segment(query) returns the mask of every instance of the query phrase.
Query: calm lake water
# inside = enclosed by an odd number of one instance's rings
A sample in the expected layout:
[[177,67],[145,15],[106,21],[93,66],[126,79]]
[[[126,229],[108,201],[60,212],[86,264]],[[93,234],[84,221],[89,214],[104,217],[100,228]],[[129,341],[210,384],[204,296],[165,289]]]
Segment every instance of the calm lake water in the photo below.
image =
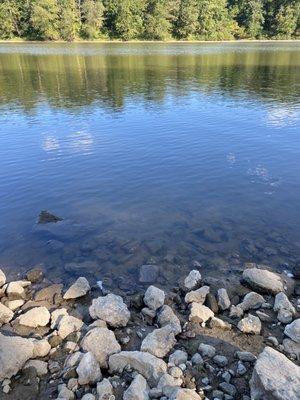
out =
[[[102,280],[108,286],[131,290],[137,287],[139,266],[148,262],[160,265],[160,284],[173,284],[197,261],[217,276],[228,276],[237,272],[245,260],[266,263],[279,270],[291,269],[300,256],[300,42],[296,43],[150,44],[0,44],[0,263],[7,272],[24,271],[39,263],[44,264],[49,279],[68,281],[79,275],[84,275],[93,280]],[[57,224],[37,225],[40,210],[49,210],[65,220]]]

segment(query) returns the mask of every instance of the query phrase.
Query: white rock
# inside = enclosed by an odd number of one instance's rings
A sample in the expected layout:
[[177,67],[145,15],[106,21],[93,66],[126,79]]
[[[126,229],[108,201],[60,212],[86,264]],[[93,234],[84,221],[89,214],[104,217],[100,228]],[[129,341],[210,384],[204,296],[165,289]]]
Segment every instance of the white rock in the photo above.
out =
[[224,330],[231,330],[232,326],[227,322],[220,319],[216,317],[211,318],[211,319],[209,324],[211,328],[216,328]]
[[218,300],[218,304],[221,309],[222,310],[226,310],[230,308],[231,303],[226,289],[224,288],[222,288],[218,290],[217,295]]
[[210,287],[208,286],[204,286],[196,290],[188,292],[185,296],[185,302],[187,303],[198,302],[196,303],[204,304],[206,297],[210,290]]
[[188,359],[188,355],[185,351],[181,350],[177,350],[173,352],[169,357],[168,363],[177,366],[181,364],[185,364],[186,363]]
[[178,334],[182,332],[180,321],[178,317],[175,314],[171,307],[167,305],[163,305],[160,309],[157,316],[157,321],[160,327],[167,326],[165,325],[170,325],[173,327],[173,331],[176,336]]
[[135,376],[135,377],[128,388],[124,393],[123,400],[148,400],[149,398],[148,394],[149,392],[149,388],[145,379],[142,375],[139,374]]
[[78,365],[84,354],[79,351],[76,352],[68,356],[65,361],[64,366],[65,369],[69,369],[74,367]]
[[243,280],[252,288],[259,291],[269,293],[276,294],[284,290],[284,285],[282,280],[278,274],[269,271],[264,269],[253,268],[249,268],[244,270],[243,275]]
[[279,352],[269,347],[266,347],[263,352],[259,355],[253,371],[252,377],[250,381],[251,397],[252,400],[258,400],[262,399],[267,400],[300,400],[300,368]]
[[87,332],[87,333],[81,342],[81,346],[83,350],[91,352],[99,363],[101,368],[107,368],[107,362],[110,355],[117,353],[121,351],[121,347],[117,341],[114,332],[106,328],[95,328]]
[[31,285],[31,282],[27,281],[13,281],[15,282],[11,282],[5,285],[6,295],[9,297],[24,298],[26,293],[25,290],[25,288]]
[[11,310],[14,311],[19,308],[23,306],[22,305],[26,302],[22,299],[17,299],[15,300],[9,300],[6,302],[6,306]]
[[92,394],[88,393],[84,395],[81,399],[82,400],[96,400],[96,397]]
[[244,312],[250,309],[256,309],[261,307],[261,306],[265,301],[263,297],[259,294],[255,292],[250,292],[245,295],[242,302],[238,305]]
[[40,360],[28,360],[23,368],[23,370],[24,370],[31,367],[35,368],[36,371],[38,376],[40,377],[46,375],[48,372],[48,366],[47,362]]
[[231,305],[229,316],[232,318],[239,318],[243,316],[244,312],[241,307],[237,306]]
[[167,370],[167,365],[163,360],[156,357],[151,354],[146,352],[132,351],[123,351],[119,353],[111,355],[109,359],[109,365],[111,373],[118,372],[122,372],[127,365],[129,365],[136,371],[142,375],[148,382],[151,387],[155,387],[157,384],[160,378]]
[[51,312],[51,329],[57,329],[59,323],[63,316],[67,316],[68,314],[67,310],[64,308],[60,309],[57,309]]
[[51,347],[48,341],[45,339],[37,340],[39,339],[28,339],[32,341],[34,347],[33,352],[33,357],[44,357],[48,355],[51,349]]
[[2,287],[6,282],[6,276],[2,269],[0,269],[0,287]]
[[83,356],[77,368],[76,367],[76,371],[78,375],[78,382],[80,385],[93,384],[99,381],[102,377],[102,376],[99,364],[95,357],[91,352],[86,352]]
[[152,285],[153,286],[149,286],[145,293],[144,298],[144,302],[149,308],[153,310],[157,310],[159,307],[163,306],[165,298],[165,292],[160,289]]
[[66,315],[68,316],[63,316],[60,320],[59,319],[57,331],[58,329],[58,335],[63,339],[64,339],[69,335],[74,332],[80,331],[83,325],[83,322],[79,319],[72,316]]
[[3,324],[5,324],[11,321],[14,315],[14,313],[7,307],[4,304],[0,303],[0,326]]
[[141,351],[145,351],[150,353],[157,357],[163,358],[174,346],[176,343],[175,335],[174,335],[172,327],[168,325],[163,327],[155,330],[147,335],[143,341],[141,345]]
[[157,388],[162,390],[162,392],[164,392],[164,388],[166,387],[173,386],[171,387],[181,386],[182,382],[182,379],[180,378],[175,378],[169,374],[168,373],[164,373],[166,374],[163,374],[158,383]]
[[237,325],[238,329],[244,333],[260,334],[262,325],[261,326],[261,322],[259,318],[250,314],[249,313],[248,317],[243,318]]
[[0,382],[7,378],[9,379],[16,374],[25,364],[29,359],[33,357],[33,352],[34,346],[31,340],[19,337],[13,336],[5,336],[0,333]]
[[289,310],[283,309],[283,308],[279,310],[277,317],[278,320],[284,324],[288,324],[292,322],[293,318],[293,313]]
[[300,343],[300,318],[299,318],[295,320],[290,324],[285,327],[284,334],[297,343]]
[[97,383],[97,395],[98,395],[97,399],[100,400],[105,400],[110,399],[110,396],[113,396],[113,388],[110,382],[107,378],[106,378],[101,381],[102,382]]
[[168,393],[168,399],[171,400],[201,400],[201,398],[195,391],[191,389],[175,388],[170,387],[170,389]]
[[189,289],[190,290],[194,289],[201,281],[201,275],[199,271],[197,270],[192,270],[186,278],[185,277],[184,284],[185,288]]
[[35,328],[41,326],[41,327],[45,326],[49,323],[50,319],[50,314],[47,308],[45,307],[35,307],[26,312],[18,317],[18,321],[20,325],[22,325]]
[[290,339],[287,338],[283,340],[284,351],[290,356],[292,356],[292,355],[296,357],[296,359],[300,360],[300,343],[297,343]]
[[90,314],[93,319],[101,319],[105,321],[113,327],[122,327],[126,326],[128,322],[130,317],[130,313],[126,305],[123,301],[122,297],[112,294],[108,294],[108,295],[94,299],[89,309]]
[[66,292],[63,297],[65,299],[71,299],[78,298],[84,296],[90,291],[90,287],[89,283],[85,277],[79,277],[74,284],[72,284],[68,290]]
[[64,400],[73,400],[75,399],[75,395],[74,395],[73,391],[69,390],[65,384],[64,384],[60,387],[58,395],[57,400],[59,399]]
[[195,302],[191,304],[189,319],[189,321],[199,323],[205,322],[207,321],[214,316],[214,314],[212,310],[205,306]]
[[285,310],[290,311],[291,314],[294,315],[296,311],[294,307],[290,301],[289,300],[285,293],[281,292],[275,296],[274,308],[274,312],[275,311],[279,312],[281,310]]

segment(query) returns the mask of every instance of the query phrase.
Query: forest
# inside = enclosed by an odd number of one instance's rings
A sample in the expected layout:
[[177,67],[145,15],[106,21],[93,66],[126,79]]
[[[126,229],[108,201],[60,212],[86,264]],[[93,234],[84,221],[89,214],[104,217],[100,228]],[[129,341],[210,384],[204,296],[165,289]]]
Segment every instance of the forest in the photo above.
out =
[[0,39],[7,39],[22,38],[26,40],[62,40],[66,41],[83,40],[121,40],[125,41],[134,40],[222,40],[245,39],[292,39],[300,36],[300,0],[0,0]]

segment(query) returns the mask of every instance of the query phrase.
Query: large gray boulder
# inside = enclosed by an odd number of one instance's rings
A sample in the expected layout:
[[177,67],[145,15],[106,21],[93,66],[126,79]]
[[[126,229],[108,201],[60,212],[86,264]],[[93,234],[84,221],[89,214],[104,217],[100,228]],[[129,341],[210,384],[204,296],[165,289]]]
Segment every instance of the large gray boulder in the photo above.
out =
[[101,319],[107,322],[110,326],[115,327],[125,327],[128,322],[130,317],[130,313],[126,305],[123,301],[122,297],[112,294],[108,294],[108,295],[94,299],[89,309],[90,314],[93,319]]
[[102,376],[99,364],[95,357],[91,352],[88,352],[83,355],[76,370],[76,371],[78,375],[78,382],[80,385],[93,384],[97,382],[101,379]]
[[252,400],[300,400],[300,368],[282,354],[275,350],[269,347],[266,347],[263,352],[259,355],[255,365],[250,383],[251,397]]
[[156,329],[152,332],[147,335],[143,341],[141,345],[141,351],[145,351],[150,353],[157,357],[163,358],[174,346],[176,342],[175,336],[173,332],[173,328],[171,325],[167,325],[159,329]]
[[160,378],[167,370],[167,366],[165,362],[149,353],[145,352],[135,351],[123,351],[116,354],[111,355],[109,359],[109,364],[110,372],[113,373],[122,372],[126,366],[130,365],[133,369],[139,373],[144,376],[148,383],[151,387],[156,387],[157,384]]
[[244,270],[242,278],[245,283],[250,287],[255,290],[265,293],[277,294],[278,293],[284,291],[284,284],[280,276],[277,274],[264,269],[253,268],[249,268]]
[[30,339],[25,339],[21,337],[12,336],[6,336],[0,333],[0,382],[7,378],[9,379],[16,374],[25,364],[29,359],[33,357],[34,345]]
[[114,332],[106,328],[97,327],[89,331],[81,341],[81,346],[83,350],[90,352],[94,355],[96,359],[99,363],[101,368],[107,368],[109,364],[107,364],[109,356],[110,356],[121,351],[121,347],[117,341]]

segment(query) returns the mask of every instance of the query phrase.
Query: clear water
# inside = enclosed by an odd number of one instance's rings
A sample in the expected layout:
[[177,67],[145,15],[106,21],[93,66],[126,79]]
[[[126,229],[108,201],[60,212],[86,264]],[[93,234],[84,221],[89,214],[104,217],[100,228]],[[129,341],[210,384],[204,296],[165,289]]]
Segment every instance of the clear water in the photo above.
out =
[[[103,280],[110,286],[133,289],[138,283],[139,266],[148,262],[161,265],[161,284],[172,284],[191,268],[195,260],[220,277],[237,271],[244,261],[264,262],[279,270],[291,268],[300,256],[300,43],[167,44],[0,44],[0,264],[12,274],[43,263],[50,279],[66,281],[82,274],[95,281]],[[46,209],[63,218],[62,223],[42,225],[36,223],[39,212]]]

